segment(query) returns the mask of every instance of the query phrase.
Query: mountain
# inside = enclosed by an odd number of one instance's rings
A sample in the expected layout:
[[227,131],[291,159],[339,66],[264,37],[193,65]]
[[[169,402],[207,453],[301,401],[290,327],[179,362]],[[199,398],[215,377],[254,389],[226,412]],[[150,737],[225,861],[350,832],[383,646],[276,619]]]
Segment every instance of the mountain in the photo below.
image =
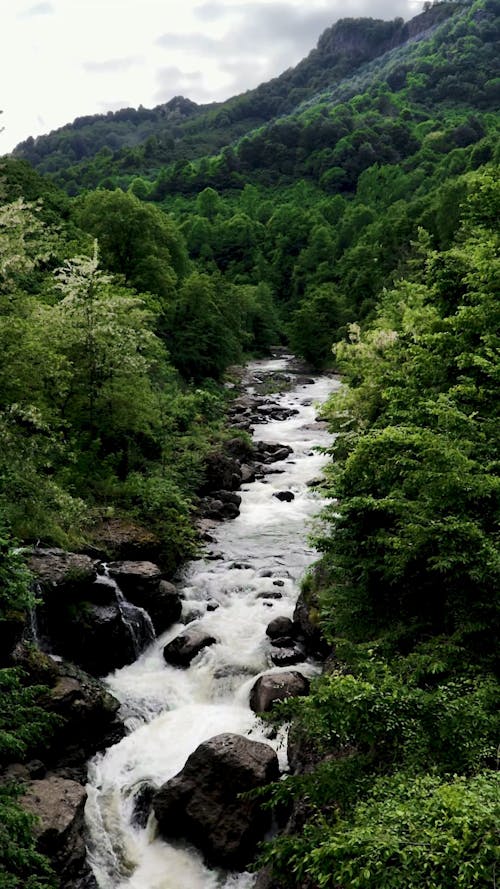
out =
[[[147,172],[180,159],[191,159],[214,153],[260,126],[291,112],[304,101],[309,100],[321,89],[339,84],[346,78],[364,70],[369,62],[380,57],[395,47],[403,47],[430,34],[440,24],[463,11],[461,5],[452,1],[434,5],[407,23],[400,19],[389,22],[373,19],[344,19],[337,22],[320,36],[317,47],[295,67],[266,83],[224,102],[201,105],[179,96],[150,110],[142,107],[77,118],[74,122],[47,135],[28,139],[15,147],[14,156],[26,159],[41,172],[56,174],[100,154],[107,163],[114,162]],[[140,163],[135,151],[139,146],[141,153]]]

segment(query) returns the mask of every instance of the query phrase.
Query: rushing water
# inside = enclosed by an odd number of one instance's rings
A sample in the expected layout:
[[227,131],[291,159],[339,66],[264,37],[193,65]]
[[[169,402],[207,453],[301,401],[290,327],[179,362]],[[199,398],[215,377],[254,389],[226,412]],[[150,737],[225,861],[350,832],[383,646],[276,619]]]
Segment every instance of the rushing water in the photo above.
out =
[[[185,570],[182,587],[184,599],[183,621],[206,630],[219,641],[199,654],[187,670],[167,666],[162,655],[163,646],[184,628],[178,623],[161,636],[135,663],[110,675],[106,681],[112,693],[120,700],[129,735],[90,764],[86,813],[89,841],[89,859],[101,889],[249,889],[256,879],[249,874],[231,874],[206,868],[198,852],[183,842],[168,843],[155,836],[154,817],[143,827],[134,822],[134,799],[144,785],[157,787],[180,771],[190,753],[203,741],[222,732],[234,732],[269,743],[277,750],[282,768],[286,768],[285,732],[272,740],[267,737],[267,726],[248,708],[249,692],[258,674],[281,671],[269,661],[270,644],[264,632],[270,620],[280,614],[291,618],[298,593],[298,582],[315,555],[307,540],[311,517],[318,513],[318,497],[307,483],[320,475],[325,457],[312,449],[328,442],[328,435],[315,420],[315,403],[322,402],[339,383],[325,376],[308,385],[300,383],[276,401],[300,411],[289,419],[255,426],[254,439],[291,445],[294,454],[270,468],[283,472],[269,474],[262,480],[243,486],[240,517],[215,527],[211,556],[191,563]],[[251,364],[249,370],[262,376],[271,371],[287,371],[287,358]],[[286,490],[295,493],[293,502],[280,502],[272,493]],[[293,668],[311,676],[317,668],[308,661]]]

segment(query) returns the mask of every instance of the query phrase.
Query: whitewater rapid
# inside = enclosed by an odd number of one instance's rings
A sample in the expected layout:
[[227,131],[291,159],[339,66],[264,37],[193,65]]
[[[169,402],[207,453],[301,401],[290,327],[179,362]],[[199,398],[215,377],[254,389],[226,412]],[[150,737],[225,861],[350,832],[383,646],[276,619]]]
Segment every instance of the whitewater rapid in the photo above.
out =
[[[201,855],[188,843],[165,841],[156,836],[154,816],[143,827],[134,820],[135,797],[142,787],[160,786],[180,771],[189,755],[203,741],[222,732],[233,732],[268,743],[277,751],[282,769],[286,770],[286,730],[271,738],[268,726],[249,709],[249,693],[257,677],[265,672],[281,672],[269,660],[270,644],[264,630],[275,616],[292,617],[301,577],[316,555],[308,540],[312,520],[322,505],[317,493],[308,483],[318,478],[328,457],[314,449],[329,444],[328,432],[316,420],[316,409],[340,383],[327,375],[308,382],[292,376],[292,389],[274,398],[281,406],[299,411],[287,420],[255,425],[253,439],[290,445],[294,452],[285,460],[271,465],[272,474],[243,487],[239,518],[215,526],[207,557],[189,563],[178,585],[184,599],[182,620],[157,639],[135,663],[107,676],[106,683],[113,695],[119,699],[128,734],[122,741],[93,759],[89,765],[86,817],[89,861],[101,889],[251,889],[256,877],[248,873],[233,874],[205,867]],[[164,646],[184,629],[186,622],[210,633],[218,643],[202,651],[186,670],[166,665],[162,653]],[[289,373],[291,356],[249,364],[249,378],[277,372]],[[308,660],[293,667],[309,677],[317,672],[318,666]],[[295,500],[284,503],[272,495],[280,491],[292,491]]]

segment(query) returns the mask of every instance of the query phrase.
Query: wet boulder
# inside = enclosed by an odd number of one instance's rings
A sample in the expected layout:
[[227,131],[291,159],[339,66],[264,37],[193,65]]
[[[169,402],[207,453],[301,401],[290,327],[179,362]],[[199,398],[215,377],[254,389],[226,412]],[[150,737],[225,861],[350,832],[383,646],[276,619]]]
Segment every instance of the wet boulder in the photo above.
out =
[[244,462],[241,466],[241,483],[244,484],[254,482],[256,477],[256,473],[255,466]]
[[258,678],[250,692],[250,707],[255,713],[268,712],[276,701],[281,701],[291,697],[304,696],[309,693],[309,680],[297,671],[291,671],[272,674],[266,674]]
[[260,441],[255,444],[258,458],[262,463],[268,464],[281,461],[286,460],[289,455],[293,453],[293,449],[289,446],[277,443],[264,442]]
[[117,603],[98,605],[84,600],[67,610],[63,609],[56,615],[53,611],[42,622],[44,634],[50,641],[50,647],[65,658],[72,661],[95,676],[101,676],[133,662],[150,640],[147,631],[145,615],[137,613],[137,626],[133,627],[124,621],[122,613]]
[[134,794],[133,803],[133,809],[131,819],[133,825],[141,828],[145,828],[151,812],[153,800],[156,791],[153,786],[144,782]]
[[129,604],[127,615],[116,599],[112,586],[99,582],[98,571],[102,566],[87,555],[77,554],[55,549],[34,549],[27,564],[36,576],[42,600],[36,611],[38,636],[42,648],[67,658],[94,675],[103,675],[134,661],[140,652],[151,640],[149,620],[144,613]]
[[284,648],[294,648],[295,644],[295,640],[290,636],[280,636],[272,639],[272,645],[277,648],[283,649]]
[[216,639],[208,633],[200,629],[194,628],[187,630],[176,637],[164,647],[163,654],[165,661],[173,666],[182,667],[188,667],[191,662],[203,649],[216,643]]
[[241,485],[241,471],[238,459],[220,451],[209,453],[205,459],[204,474],[204,480],[199,489],[199,495],[208,495],[217,490],[236,490]]
[[290,502],[295,499],[295,495],[290,491],[279,491],[272,493],[274,497],[283,502]]
[[203,852],[209,864],[234,869],[244,869],[252,859],[258,842],[262,839],[269,826],[269,813],[262,812],[259,800],[241,799],[239,795],[277,780],[279,774],[278,759],[273,749],[268,744],[252,741],[242,736],[227,733],[215,737],[201,744],[189,757],[182,771],[162,787],[154,797],[153,806],[161,835],[167,838],[182,837],[195,844]]

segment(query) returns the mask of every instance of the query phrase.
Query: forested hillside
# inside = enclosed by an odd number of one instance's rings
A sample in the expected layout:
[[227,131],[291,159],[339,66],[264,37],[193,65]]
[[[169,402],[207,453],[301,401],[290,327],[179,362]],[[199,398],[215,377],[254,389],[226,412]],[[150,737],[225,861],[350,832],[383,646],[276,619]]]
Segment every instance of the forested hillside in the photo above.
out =
[[[411,23],[344,19],[326,31],[305,61],[259,89],[207,109],[180,98],[160,107],[79,120],[57,132],[25,143],[1,162],[0,239],[0,631],[4,653],[0,678],[2,765],[31,756],[49,730],[39,688],[25,685],[7,655],[34,600],[17,546],[40,542],[78,549],[95,545],[103,522],[113,517],[154,531],[170,572],[197,549],[192,520],[209,456],[222,448],[228,392],[221,384],[228,367],[281,342],[314,367],[340,370],[346,385],[323,411],[335,436],[325,490],[329,499],[317,543],[322,559],[304,582],[304,592],[332,653],[309,698],[283,705],[282,718],[293,717],[297,745],[308,751],[308,773],[280,783],[271,795],[280,812],[292,806],[295,825],[265,851],[272,887],[368,889],[495,887],[500,807],[498,760],[498,385],[500,6],[498,0],[435,4]],[[10,788],[1,788],[0,806],[15,838],[0,855],[2,887],[52,885]]]
[[[457,3],[448,2],[432,8],[405,24],[401,18],[393,21],[344,19],[325,31],[307,58],[278,77],[226,102],[200,106],[181,96],[151,110],[128,108],[106,114],[78,118],[71,124],[46,136],[28,140],[17,147],[15,154],[28,160],[42,172],[58,172],[87,158],[100,154],[100,162],[106,165],[116,156],[119,169],[150,173],[157,167],[181,159],[200,157],[213,153],[257,127],[292,111],[301,101],[311,98],[321,88],[335,83],[389,49],[424,33],[458,11]],[[77,172],[77,181],[82,184],[82,166]]]

